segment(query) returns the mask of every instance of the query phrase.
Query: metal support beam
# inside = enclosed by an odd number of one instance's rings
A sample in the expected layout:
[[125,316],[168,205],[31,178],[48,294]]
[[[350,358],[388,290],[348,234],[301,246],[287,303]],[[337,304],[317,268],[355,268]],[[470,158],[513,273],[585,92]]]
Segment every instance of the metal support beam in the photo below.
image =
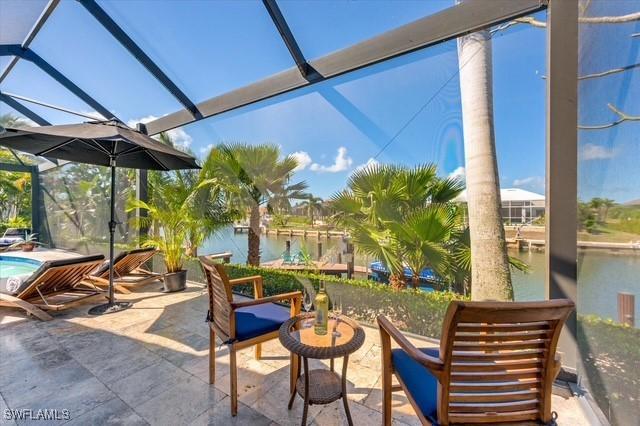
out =
[[263,3],[275,25],[298,68],[303,77],[310,82],[316,82],[324,78],[314,70],[312,66],[308,63],[295,39],[291,30],[278,5],[276,0],[263,0]]
[[[28,48],[31,43],[40,30],[44,25],[48,19],[59,3],[60,0],[50,0],[40,16],[36,21],[34,25],[20,46],[25,49]],[[14,56],[6,67],[0,75],[0,83],[4,80],[11,71],[16,64],[20,58],[18,56]]]
[[[567,298],[577,303],[577,107],[578,37],[578,0],[550,0],[547,22],[547,94],[546,165],[546,295],[548,299]],[[563,353],[563,369],[575,376],[578,355],[576,315],[575,311],[568,320],[561,336],[558,350]]]
[[[311,67],[324,79],[335,77],[445,41],[545,9],[547,5],[547,0],[478,0],[462,3],[339,51],[309,62]],[[297,67],[277,74],[255,83],[210,99],[198,104],[198,108],[204,118],[213,116],[283,94],[312,84],[302,76]],[[146,124],[150,134],[156,134],[196,121],[187,110],[181,110]]]
[[196,106],[188,97],[153,61],[124,31],[94,0],[78,0],[91,15],[125,48],[131,53],[137,61],[147,69],[190,113],[194,119],[198,119],[203,118]]
[[15,100],[20,100],[24,101],[48,108],[64,112],[69,114],[74,115],[92,120],[96,120],[100,118],[94,116],[79,112],[68,109],[67,108],[47,103],[20,95],[4,92],[3,95],[8,98]]
[[75,95],[84,101],[88,105],[92,107],[106,119],[117,119],[117,117],[75,84],[56,69],[36,53],[30,49],[25,49],[18,45],[0,45],[0,56],[16,56],[31,61],[42,70]]
[[52,124],[16,100],[9,96],[3,93],[0,93],[0,100],[15,110],[36,123],[41,126]]
[[41,219],[44,208],[42,204],[39,175],[39,171],[37,166],[30,166],[31,172],[31,223],[32,233],[37,233],[40,240],[43,235],[41,223]]

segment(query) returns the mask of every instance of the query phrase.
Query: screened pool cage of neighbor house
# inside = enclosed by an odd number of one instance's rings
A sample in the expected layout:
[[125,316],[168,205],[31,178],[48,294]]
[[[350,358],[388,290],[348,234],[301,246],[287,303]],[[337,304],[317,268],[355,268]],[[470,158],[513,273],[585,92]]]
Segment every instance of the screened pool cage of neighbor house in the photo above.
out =
[[[254,82],[207,99],[208,94],[189,95],[182,82],[171,78],[155,52],[145,51],[131,30],[105,7],[106,1],[80,0],[72,5],[81,8],[85,19],[101,30],[111,43],[121,46],[127,57],[157,81],[158,89],[172,97],[179,106],[177,110],[141,124],[138,129],[150,135],[156,135],[216,116],[278,103],[281,96],[300,90],[312,93],[318,85],[426,49],[433,48],[478,30],[493,28],[536,13],[546,13],[546,180],[544,200],[526,201],[527,213],[516,200],[506,207],[514,223],[533,217],[544,217],[546,229],[545,272],[545,297],[550,298],[570,298],[578,304],[578,245],[577,241],[578,159],[578,61],[579,8],[582,4],[577,0],[467,0],[450,6],[339,50],[310,59],[304,54],[305,46],[300,46],[294,30],[277,0],[265,0],[257,4],[274,27],[294,66]],[[102,199],[106,198],[108,173],[103,168],[37,159],[36,165],[21,164],[16,156],[16,162],[0,163],[0,171],[24,172],[32,175],[32,228],[47,245],[85,253],[104,252],[108,236],[106,231],[109,213]],[[94,115],[60,106],[55,99],[37,98],[4,90],[2,82],[23,69],[19,64],[30,63],[31,71],[45,74],[57,88],[71,93],[104,119],[118,119],[117,112],[109,109],[91,89],[74,82],[83,71],[83,58],[79,54],[74,57],[73,77],[58,69],[48,57],[50,52],[36,50],[35,43],[44,33],[48,20],[54,20],[57,8],[69,7],[68,2],[59,0],[22,2],[2,0],[0,6],[0,101],[3,113],[15,113],[39,125],[50,125],[43,111],[55,110],[74,115],[77,122],[95,119]],[[146,201],[148,190],[147,171],[119,169],[117,177],[118,198],[116,202],[117,222],[116,243],[136,243],[141,237],[129,219],[138,212],[126,212],[126,200],[132,196]],[[578,345],[579,323],[575,314],[566,323],[559,349],[563,354],[564,379],[574,382],[581,380],[580,359],[585,357]],[[99,82],[102,87],[127,78],[126,72],[109,82]]]

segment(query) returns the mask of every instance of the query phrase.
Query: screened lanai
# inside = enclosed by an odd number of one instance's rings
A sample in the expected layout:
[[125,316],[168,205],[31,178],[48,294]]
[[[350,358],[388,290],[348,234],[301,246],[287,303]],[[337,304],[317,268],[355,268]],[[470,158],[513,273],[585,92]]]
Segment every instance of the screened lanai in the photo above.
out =
[[[290,183],[302,182],[321,205],[347,188],[354,175],[372,165],[433,166],[438,178],[464,181],[471,165],[465,155],[464,76],[477,51],[464,58],[459,40],[468,34],[487,29],[491,41],[489,80],[499,186],[544,194],[544,214],[521,229],[504,228],[512,255],[529,266],[529,273],[512,272],[515,301],[569,298],[577,304],[577,313],[567,321],[559,346],[563,356],[563,380],[574,395],[587,390],[582,401],[596,420],[628,425],[636,416],[639,378],[627,375],[640,363],[636,350],[620,343],[638,341],[638,320],[621,310],[621,302],[639,312],[637,212],[637,144],[632,144],[640,112],[632,100],[638,96],[639,7],[636,1],[521,0],[347,1],[188,1],[0,0],[0,115],[18,117],[28,125],[66,124],[114,118],[151,136],[168,135],[173,144],[205,162],[220,144],[275,145],[282,157],[292,156],[297,162]],[[106,250],[108,211],[102,201],[109,191],[107,169],[14,154],[0,158],[0,173],[28,173],[31,177],[30,226],[48,246],[87,254]],[[332,213],[319,207],[311,213],[310,231],[318,232],[317,240],[292,234],[312,208],[306,200],[292,200],[289,207],[300,214],[261,211],[265,233],[260,243],[261,262],[276,262],[288,247],[336,262],[346,245],[319,235]],[[154,178],[144,171],[121,169],[118,173],[117,241],[123,249],[145,239],[147,231],[132,224],[143,211],[129,208],[130,198],[149,200]],[[231,252],[234,264],[248,257],[247,236],[229,226],[208,237],[199,247],[199,253]],[[438,338],[418,312],[405,331]],[[375,312],[380,302],[372,295],[353,294],[353,304],[365,299]],[[355,267],[367,268],[378,259],[356,253]],[[204,280],[196,263],[189,267],[190,280]],[[621,344],[610,359],[610,347]]]

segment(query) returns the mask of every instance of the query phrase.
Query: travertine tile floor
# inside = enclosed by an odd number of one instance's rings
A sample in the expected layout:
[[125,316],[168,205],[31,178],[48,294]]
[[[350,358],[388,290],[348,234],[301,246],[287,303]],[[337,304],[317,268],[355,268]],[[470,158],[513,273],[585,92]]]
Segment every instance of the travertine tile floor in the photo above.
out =
[[[263,360],[255,361],[252,348],[242,351],[239,357],[239,415],[235,418],[230,418],[228,361],[226,348],[217,351],[217,380],[214,386],[208,385],[208,327],[204,320],[208,302],[201,286],[191,283],[185,292],[170,294],[160,293],[158,284],[152,284],[134,294],[117,296],[134,302],[134,308],[119,313],[100,317],[87,316],[87,304],[57,315],[53,321],[43,322],[25,316],[18,310],[0,309],[0,424],[15,424],[13,420],[7,420],[5,409],[69,409],[69,424],[84,425],[119,424],[194,425],[295,425],[301,422],[302,402],[298,399],[291,411],[287,410],[288,392],[288,354],[276,339],[263,345]],[[356,425],[375,425],[381,423],[380,350],[377,329],[366,326],[366,341],[362,348],[351,356],[348,374],[350,408]],[[338,401],[330,405],[310,407],[309,422],[315,425],[346,425],[342,403]],[[554,396],[554,409],[560,413],[560,425],[587,424],[575,399]],[[399,425],[419,424],[403,393],[396,393],[393,400],[394,422]],[[63,424],[66,420],[33,422],[39,424]],[[414,338],[416,345],[427,346],[434,343]]]

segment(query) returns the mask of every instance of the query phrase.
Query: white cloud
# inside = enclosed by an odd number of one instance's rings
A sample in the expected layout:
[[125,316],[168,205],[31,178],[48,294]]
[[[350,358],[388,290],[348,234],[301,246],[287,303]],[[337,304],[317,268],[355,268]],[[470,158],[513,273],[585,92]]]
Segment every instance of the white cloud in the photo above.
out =
[[589,143],[583,146],[580,153],[580,158],[585,161],[594,160],[607,159],[615,157],[617,153],[614,149],[610,149],[605,147]]
[[448,178],[453,179],[459,179],[464,182],[466,178],[466,171],[465,167],[461,166],[459,166],[448,175]]
[[[192,137],[181,128],[177,128],[168,131],[167,133],[171,138],[176,147],[182,149],[186,149],[190,147],[193,140]],[[137,119],[127,121],[127,125],[130,127],[135,128],[137,123],[147,123],[156,120],[158,117],[151,115]]]
[[353,170],[356,171],[368,168],[368,167],[373,166],[380,164],[379,161],[372,157],[368,159],[367,162],[359,165]]
[[321,173],[326,172],[331,173],[335,173],[347,170],[351,166],[353,162],[352,158],[347,155],[347,151],[346,147],[339,147],[337,155],[334,164],[330,166],[326,166],[315,163],[311,164],[310,170],[319,172]]
[[212,144],[209,144],[199,149],[200,154],[208,154],[208,152],[216,145]]
[[303,151],[296,151],[298,152],[293,152],[290,156],[296,159],[298,164],[294,171],[295,172],[303,170],[309,166],[312,162],[312,160],[310,156],[307,152]]
[[526,178],[515,179],[513,182],[513,186],[518,187],[523,187],[528,188],[534,190],[544,190],[545,186],[545,181],[544,177],[540,176],[531,176]]

